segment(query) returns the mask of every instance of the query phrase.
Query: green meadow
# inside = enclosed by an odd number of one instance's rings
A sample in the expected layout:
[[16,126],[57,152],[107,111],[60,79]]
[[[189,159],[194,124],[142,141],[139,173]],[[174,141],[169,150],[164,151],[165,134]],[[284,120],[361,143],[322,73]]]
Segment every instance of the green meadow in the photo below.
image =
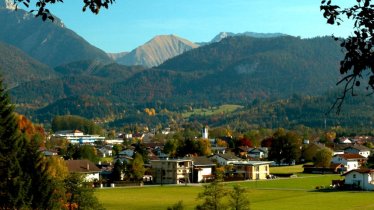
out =
[[[374,196],[374,192],[357,192],[343,191],[317,192],[314,190],[316,186],[329,186],[332,179],[342,179],[337,175],[312,175],[308,176],[303,176],[295,178],[255,181],[232,182],[224,184],[230,190],[234,184],[238,184],[247,189],[247,194],[251,202],[251,210],[327,210],[335,209],[346,210],[356,210],[354,209],[365,210],[374,209],[374,204],[373,200]],[[115,188],[97,189],[96,194],[101,203],[109,210],[114,209],[133,210],[148,209],[152,210],[165,209],[182,199],[186,209],[193,209],[201,201],[197,200],[197,195],[204,189],[199,185],[192,185],[184,186],[149,186],[129,188]]]
[[235,111],[238,109],[243,108],[243,106],[230,104],[226,104],[218,107],[213,107],[210,109],[205,108],[199,109],[193,109],[193,111],[189,111],[181,114],[185,118],[187,118],[193,115],[199,115],[206,116],[215,115],[234,112]]

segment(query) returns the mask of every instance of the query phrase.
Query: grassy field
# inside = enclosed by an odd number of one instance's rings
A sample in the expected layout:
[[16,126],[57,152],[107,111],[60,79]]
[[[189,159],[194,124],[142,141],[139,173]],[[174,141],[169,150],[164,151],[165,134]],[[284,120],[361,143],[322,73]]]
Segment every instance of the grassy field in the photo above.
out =
[[200,115],[207,116],[220,114],[233,112],[234,111],[238,109],[243,107],[244,106],[237,105],[225,104],[227,105],[222,105],[218,107],[214,107],[211,109],[192,109],[194,110],[190,112],[186,112],[181,115],[185,118],[191,117],[189,116],[193,115]]
[[292,174],[302,173],[303,171],[303,165],[296,165],[292,166],[286,166],[274,167],[270,167],[270,173],[273,174],[285,174],[294,173]]
[[[354,209],[365,210],[374,209],[374,202],[373,202],[374,193],[370,192],[318,192],[314,191],[316,186],[326,186],[330,184],[332,179],[340,179],[339,175],[312,175],[297,178],[255,181],[248,181],[233,183],[226,183],[226,188],[231,189],[234,184],[238,184],[248,189],[248,193],[251,203],[251,210],[311,210],[328,210],[332,209],[349,210],[356,210]],[[193,209],[200,201],[196,199],[198,194],[203,188],[197,185],[192,186],[157,186],[130,188],[118,188],[100,189],[96,191],[96,195],[107,209],[120,209],[127,210],[148,209],[152,210],[165,209],[182,199],[186,209]]]

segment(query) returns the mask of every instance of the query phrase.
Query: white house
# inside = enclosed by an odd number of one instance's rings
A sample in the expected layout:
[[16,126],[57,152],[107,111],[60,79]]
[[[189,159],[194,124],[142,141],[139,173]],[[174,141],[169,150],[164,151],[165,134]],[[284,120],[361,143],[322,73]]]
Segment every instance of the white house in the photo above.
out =
[[209,159],[205,157],[200,157],[202,156],[198,157],[192,157],[192,164],[193,168],[192,175],[192,182],[204,182],[208,180],[213,178],[213,173],[212,175],[213,169],[216,165]]
[[101,154],[102,157],[111,157],[113,154],[113,150],[105,147],[101,147],[103,148],[98,149],[100,154]]
[[332,159],[332,163],[337,164],[343,164],[346,169],[346,171],[350,171],[356,169],[358,169],[361,165],[362,163],[366,161],[366,158],[358,154],[353,154],[348,153],[344,154],[340,154],[334,155]]
[[374,190],[374,170],[370,169],[356,169],[345,173],[344,175],[345,177],[344,185],[350,185],[354,188],[359,188],[363,190]]
[[66,160],[65,162],[70,173],[75,173],[84,174],[84,180],[88,182],[91,182],[99,180],[100,176],[100,171],[101,171],[95,164],[88,160]]
[[366,158],[368,158],[369,157],[371,152],[370,153],[370,149],[362,145],[354,144],[356,145],[350,146],[344,149],[345,154],[346,153],[349,153],[358,154]]

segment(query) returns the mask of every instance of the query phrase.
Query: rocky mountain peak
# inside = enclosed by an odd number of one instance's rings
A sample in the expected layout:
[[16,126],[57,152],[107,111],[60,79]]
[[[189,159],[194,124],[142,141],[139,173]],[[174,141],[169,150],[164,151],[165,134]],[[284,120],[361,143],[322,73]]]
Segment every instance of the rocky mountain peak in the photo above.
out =
[[194,43],[183,38],[179,37],[175,35],[158,35],[153,38],[144,44],[145,45],[140,46],[129,53],[123,56],[116,59],[118,63],[126,65],[142,65],[147,67],[151,67],[156,66],[171,58],[181,54],[185,52],[194,48],[198,47],[198,45]]
[[16,9],[16,5],[15,5],[13,0],[0,0],[0,9],[7,9],[14,10]]

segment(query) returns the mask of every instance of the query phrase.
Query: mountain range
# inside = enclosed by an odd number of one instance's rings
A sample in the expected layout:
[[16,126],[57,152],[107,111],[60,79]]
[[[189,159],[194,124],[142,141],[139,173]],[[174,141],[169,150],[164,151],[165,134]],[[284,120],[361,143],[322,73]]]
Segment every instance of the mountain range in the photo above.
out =
[[[0,69],[18,111],[32,118],[34,122],[49,123],[54,116],[69,114],[79,115],[92,119],[117,122],[120,127],[124,123],[166,123],[177,118],[178,114],[194,108],[207,108],[225,104],[239,104],[245,108],[230,116],[222,115],[219,121],[216,115],[211,118],[192,118],[215,125],[225,122],[229,123],[238,120],[263,126],[262,121],[268,121],[270,116],[277,121],[270,126],[294,125],[300,123],[314,126],[321,122],[324,108],[320,104],[327,105],[331,103],[325,98],[326,92],[336,91],[335,84],[339,77],[339,62],[343,56],[338,43],[329,37],[303,39],[278,33],[266,34],[248,32],[240,34],[225,32],[218,35],[209,42],[200,46],[175,35],[165,35],[157,36],[148,42],[132,51],[118,54],[106,53],[90,44],[74,32],[68,29],[57,17],[54,23],[44,22],[21,10],[15,11],[6,2],[0,5],[0,19],[3,28],[0,32]],[[143,114],[142,109],[155,107],[158,113],[153,119]],[[356,112],[354,121],[371,120]],[[308,120],[314,115],[318,115],[318,123]],[[336,123],[341,123],[343,119],[337,119]],[[371,107],[369,102],[364,106]],[[356,109],[352,107],[350,114]]]
[[[140,66],[130,67],[118,64],[107,64],[94,60],[81,61],[59,66],[53,70],[60,76],[49,80],[26,82],[10,90],[15,102],[22,105],[18,106],[19,110],[29,113],[34,119],[49,120],[55,115],[68,114],[87,115],[91,118],[102,118],[119,115],[125,110],[141,110],[147,107],[165,108],[169,110],[182,110],[187,106],[201,107],[230,103],[246,105],[257,99],[267,100],[287,98],[295,94],[301,94],[315,96],[320,95],[333,88],[338,77],[338,64],[342,55],[338,45],[329,37],[309,39],[304,39],[288,36],[269,38],[237,37],[226,38],[220,42],[196,48],[168,60],[157,67],[148,69]],[[27,107],[34,107],[33,111]]]

